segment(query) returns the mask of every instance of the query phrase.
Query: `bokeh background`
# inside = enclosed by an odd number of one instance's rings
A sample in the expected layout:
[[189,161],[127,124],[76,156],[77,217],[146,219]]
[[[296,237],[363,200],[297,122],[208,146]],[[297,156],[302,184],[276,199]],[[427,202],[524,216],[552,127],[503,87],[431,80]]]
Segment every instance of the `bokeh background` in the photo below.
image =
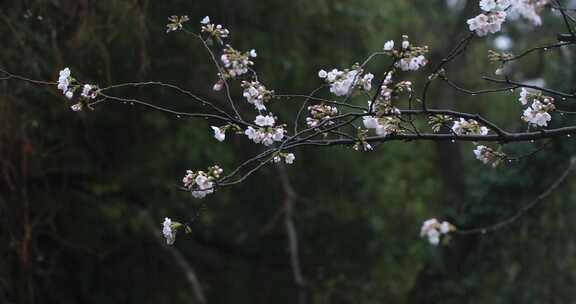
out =
[[[10,80],[0,82],[0,303],[140,303],[197,303],[190,274],[195,273],[208,303],[303,303],[299,296],[304,288],[306,303],[573,303],[576,292],[576,258],[574,188],[576,179],[569,179],[555,193],[515,223],[495,233],[454,237],[448,245],[436,248],[419,238],[420,223],[431,217],[447,219],[463,229],[492,224],[507,218],[546,189],[566,167],[575,145],[568,137],[551,141],[546,150],[530,158],[491,169],[474,160],[471,144],[416,142],[385,143],[371,153],[359,153],[347,147],[296,150],[297,162],[285,171],[297,196],[293,210],[305,287],[298,286],[293,278],[283,211],[285,196],[280,173],[274,166],[265,167],[240,185],[223,189],[199,202],[177,188],[185,170],[217,163],[228,171],[260,149],[239,135],[222,144],[213,139],[207,121],[178,118],[124,104],[103,104],[94,111],[74,113],[56,88]],[[306,94],[319,85],[318,69],[345,68],[379,50],[385,41],[407,34],[415,44],[431,46],[430,60],[437,62],[466,32],[465,20],[478,14],[478,1],[410,0],[209,0],[5,0],[0,2],[0,65],[11,72],[36,79],[55,80],[61,68],[68,66],[79,79],[104,85],[123,82],[156,80],[177,84],[213,101],[226,102],[211,90],[216,74],[199,42],[181,32],[165,34],[168,15],[189,15],[189,28],[196,30],[205,14],[232,31],[231,43],[239,49],[257,49],[256,67],[263,82],[278,93]],[[555,34],[564,31],[560,17],[546,11],[542,28],[520,21],[505,26],[504,34],[474,40],[468,52],[447,68],[448,75],[460,85],[476,89],[490,87],[480,76],[493,74],[497,66],[488,65],[487,49],[510,48],[511,53],[555,40]],[[482,113],[510,130],[523,130],[517,93],[474,96],[463,95],[437,82],[430,93],[433,106]],[[573,49],[536,53],[513,65],[509,73],[518,80],[545,80],[546,86],[571,92],[575,75]],[[195,111],[196,104],[166,89],[127,89],[123,94],[184,111]],[[179,236],[175,245],[168,248],[158,236],[164,216],[190,224],[193,233]],[[297,105],[289,102],[275,102],[273,112],[289,117]],[[535,148],[530,143],[504,146],[507,152],[522,154]],[[388,62],[385,58],[370,65],[369,70],[379,76]],[[570,123],[570,117],[554,116],[554,126]],[[419,90],[424,79],[422,73],[410,76]],[[242,93],[237,87],[232,93],[240,101]]]

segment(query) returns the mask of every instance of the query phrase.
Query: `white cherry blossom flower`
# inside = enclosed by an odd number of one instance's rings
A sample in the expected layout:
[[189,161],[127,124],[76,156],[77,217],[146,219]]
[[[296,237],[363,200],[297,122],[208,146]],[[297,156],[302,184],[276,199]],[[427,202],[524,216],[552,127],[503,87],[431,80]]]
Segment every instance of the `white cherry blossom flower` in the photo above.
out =
[[404,50],[408,49],[410,45],[410,42],[408,40],[404,40],[403,42],[402,40],[402,45],[401,45]]
[[163,223],[163,229],[162,231],[168,245],[170,245],[174,244],[175,240],[175,231],[173,231],[172,226],[172,222],[170,218],[166,217]]
[[463,118],[459,118],[461,119],[455,121],[452,127],[452,131],[457,135],[486,135],[489,133],[489,129],[485,126],[481,126],[476,120],[470,119],[467,120]]
[[286,164],[293,164],[293,163],[295,159],[295,155],[293,153],[289,153],[285,156],[285,160]]
[[502,24],[505,20],[507,15],[505,11],[496,11],[485,14],[481,14],[467,21],[470,31],[474,31],[479,36],[485,36],[491,33],[495,33],[500,31]]
[[255,124],[262,127],[266,126],[270,126],[270,127],[274,126],[275,122],[275,120],[273,116],[271,115],[262,116],[264,115],[258,115],[255,120]]
[[378,119],[372,116],[364,116],[363,119],[363,123],[366,128],[371,129],[375,129],[379,126]]
[[384,45],[384,51],[392,51],[394,48],[394,44],[395,44],[393,40],[389,40],[391,41],[387,41]]
[[214,138],[221,142],[225,140],[225,132],[223,132],[221,128],[215,126],[211,126],[214,132]]
[[426,237],[431,245],[435,246],[439,245],[442,237],[446,235],[455,230],[454,226],[448,222],[444,221],[441,224],[437,219],[433,218],[432,219],[426,220],[423,224],[421,228],[420,237]]
[[494,167],[498,166],[502,161],[506,159],[506,155],[504,153],[495,151],[492,149],[486,146],[482,145],[478,145],[474,151],[473,149],[473,152],[476,158],[486,165],[490,165]]
[[81,104],[80,102],[75,104],[70,107],[72,111],[76,112],[81,111],[82,111],[83,107],[82,102]]
[[327,126],[335,124],[334,122],[329,120],[333,117],[338,113],[338,109],[333,106],[323,104],[313,105],[307,108],[311,116],[306,117],[306,122],[308,126],[313,128],[318,126],[322,123]]
[[207,195],[213,193],[215,189],[215,182],[220,176],[223,171],[220,167],[215,165],[208,168],[208,172],[200,171],[195,172],[191,170],[187,170],[185,175],[183,179],[184,187],[190,191],[193,197],[198,198],[203,198]]
[[223,82],[217,81],[219,82],[216,82],[213,86],[213,90],[216,91],[221,91],[223,87]]
[[274,91],[269,90],[263,85],[257,81],[252,81],[250,82],[246,81],[242,81],[242,87],[244,88],[243,95],[251,105],[252,104],[258,111],[262,111],[266,110],[265,103],[269,102],[273,97]]

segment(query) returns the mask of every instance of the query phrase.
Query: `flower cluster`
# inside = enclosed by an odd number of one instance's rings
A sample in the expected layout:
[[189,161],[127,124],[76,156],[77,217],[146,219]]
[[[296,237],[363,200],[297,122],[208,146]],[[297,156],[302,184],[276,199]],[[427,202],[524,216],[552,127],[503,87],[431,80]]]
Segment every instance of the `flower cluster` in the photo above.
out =
[[216,39],[220,44],[224,43],[222,41],[223,38],[227,38],[230,34],[229,30],[225,28],[221,25],[220,24],[216,25],[212,23],[208,15],[202,19],[200,23],[202,24],[201,29],[202,33],[207,33],[211,36],[209,37]]
[[[306,122],[308,126],[312,128],[318,126],[321,122],[329,120],[333,117],[338,114],[338,109],[333,106],[322,104],[308,106],[308,110],[311,116],[306,117]],[[335,122],[329,121],[324,125],[331,125]]]
[[59,72],[58,87],[68,99],[72,99],[74,95],[74,90],[70,88],[70,86],[74,80],[71,76],[71,72],[69,68],[65,68]]
[[82,97],[86,99],[94,99],[97,97],[98,93],[97,88],[95,85],[85,84],[83,87],[81,94],[81,98]]
[[357,138],[358,136],[358,141],[354,144],[353,149],[357,151],[363,151],[365,152],[373,150],[373,146],[368,143],[367,138],[368,130],[358,127],[357,129],[358,133]]
[[487,12],[496,11],[503,11],[507,9],[511,4],[510,0],[481,0],[480,3],[480,7],[483,11]]
[[448,222],[444,221],[440,223],[437,219],[433,218],[432,219],[426,220],[423,224],[421,228],[420,236],[427,238],[430,244],[437,246],[440,242],[441,237],[451,232],[456,230],[456,227]]
[[233,48],[229,45],[227,45],[223,52],[224,52],[221,56],[221,60],[225,68],[224,75],[220,75],[225,78],[233,78],[245,74],[249,71],[249,67],[254,65],[254,62],[250,59],[258,56],[255,50],[252,50],[248,52],[241,52]]
[[412,90],[412,83],[409,81],[401,81],[395,84],[392,77],[393,76],[393,72],[389,72],[386,76],[380,89],[380,93],[373,104],[371,100],[368,101],[368,107],[374,112],[379,115],[399,115],[400,111],[392,105],[393,100],[398,98],[402,93],[406,92],[411,94]]
[[293,164],[293,163],[295,159],[295,155],[292,153],[279,153],[275,155],[272,160],[274,163],[278,163],[282,161],[283,158],[286,164]]
[[250,104],[254,105],[257,110],[260,111],[266,110],[265,104],[272,99],[274,95],[274,91],[269,90],[263,85],[257,81],[243,81],[241,85],[244,88],[243,95],[247,100]]
[[386,52],[390,52],[394,50],[395,43],[394,40],[390,40],[386,42],[385,43],[383,49]]
[[457,135],[487,135],[490,130],[486,127],[480,125],[476,120],[470,119],[467,120],[463,118],[458,119],[460,120],[455,121],[452,127],[452,131]]
[[474,31],[479,36],[485,36],[491,33],[496,33],[500,31],[503,23],[506,18],[506,11],[490,11],[485,14],[483,13],[467,21],[470,31]]
[[542,24],[541,16],[539,16],[539,11],[550,1],[546,0],[511,0],[512,4],[512,8],[513,13],[517,14],[522,17],[530,21],[535,25],[538,26]]
[[475,32],[479,36],[484,36],[490,33],[495,33],[500,31],[503,23],[506,20],[507,16],[520,16],[530,21],[535,25],[541,25],[542,21],[539,12],[545,5],[549,3],[549,0],[481,0],[479,4],[484,13],[481,14],[467,21],[470,30]]
[[390,134],[399,133],[401,130],[401,122],[400,117],[401,113],[399,109],[393,106],[393,100],[399,97],[401,93],[405,92],[412,93],[412,83],[409,81],[394,82],[392,77],[393,73],[389,72],[386,76],[380,89],[380,93],[374,102],[371,100],[368,101],[368,108],[377,115],[373,116],[363,116],[363,123],[366,129],[374,129],[375,133],[380,136],[386,136]]
[[525,109],[521,118],[526,122],[541,127],[546,127],[551,120],[551,115],[547,112],[555,110],[554,97],[545,96],[539,91],[533,91],[523,88],[521,91],[519,100],[522,105],[526,105],[530,102],[533,102],[530,106]]
[[412,46],[408,39],[408,36],[404,35],[402,37],[401,50],[394,50],[394,45],[395,45],[393,40],[386,42],[384,46],[384,50],[392,55],[397,58],[395,66],[403,71],[416,71],[425,66],[428,61],[425,56],[428,52],[428,46],[420,47]]
[[219,166],[215,165],[208,168],[207,172],[201,171],[194,172],[188,169],[182,181],[184,183],[184,187],[191,192],[192,196],[196,198],[204,198],[205,196],[214,192],[215,185],[215,181],[219,178],[223,171]]
[[330,86],[330,92],[338,96],[346,96],[350,94],[355,87],[361,88],[365,91],[370,91],[372,87],[371,83],[374,77],[374,74],[368,73],[362,75],[363,71],[358,65],[354,65],[351,70],[346,69],[342,71],[334,69],[329,72],[321,69],[318,73],[319,78],[324,79]]
[[398,133],[400,132],[400,119],[396,116],[387,116],[379,117],[367,116],[363,116],[363,123],[366,129],[374,129],[375,133],[380,136],[387,136],[391,134]]
[[493,167],[497,167],[502,161],[506,159],[506,155],[503,153],[495,151],[489,147],[487,147],[483,145],[478,145],[475,150],[473,150],[475,157],[483,163],[487,165],[491,165]]
[[188,21],[189,21],[189,17],[185,15],[183,16],[171,16],[167,19],[171,22],[167,24],[167,28],[166,33],[168,33],[174,31],[180,30],[183,28],[183,24]]
[[283,126],[275,126],[276,122],[275,118],[271,114],[265,115],[267,116],[259,115],[257,116],[254,122],[260,128],[254,128],[250,126],[246,129],[244,133],[248,138],[256,143],[261,143],[267,146],[271,145],[275,142],[281,141],[285,135],[285,131]]
[[219,128],[221,127],[212,126],[211,127],[214,132],[214,138],[219,141],[221,142],[225,140],[225,129]]
[[229,124],[219,127],[215,126],[211,126],[212,131],[213,129],[214,134],[214,138],[219,141],[222,142],[225,140],[226,136],[226,131],[231,130],[241,134],[242,130],[238,125],[234,124]]
[[98,88],[96,85],[92,85],[86,84],[82,86],[78,84],[76,80],[71,77],[71,72],[69,68],[65,68],[59,72],[58,87],[68,99],[74,99],[74,92],[81,87],[82,87],[82,91],[80,95],[81,100],[75,104],[70,107],[74,111],[81,111],[87,103],[85,101],[96,98],[98,94]]

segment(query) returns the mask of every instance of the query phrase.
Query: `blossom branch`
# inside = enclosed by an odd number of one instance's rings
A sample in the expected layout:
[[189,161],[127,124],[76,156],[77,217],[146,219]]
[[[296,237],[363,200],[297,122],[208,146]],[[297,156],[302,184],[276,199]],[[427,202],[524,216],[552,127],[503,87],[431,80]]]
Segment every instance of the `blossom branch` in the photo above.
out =
[[576,157],[572,157],[569,162],[568,166],[558,178],[542,193],[530,202],[524,206],[512,216],[504,220],[492,225],[479,228],[470,229],[464,230],[458,230],[453,233],[462,235],[477,234],[479,233],[484,234],[494,232],[499,230],[513,223],[523,216],[529,211],[534,208],[538,204],[551,195],[570,175],[574,169],[576,165]]

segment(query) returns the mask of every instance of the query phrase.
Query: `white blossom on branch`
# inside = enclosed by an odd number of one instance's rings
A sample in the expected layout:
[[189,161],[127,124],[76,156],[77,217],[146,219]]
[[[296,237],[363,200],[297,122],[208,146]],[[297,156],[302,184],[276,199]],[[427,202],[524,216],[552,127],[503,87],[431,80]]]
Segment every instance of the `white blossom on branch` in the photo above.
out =
[[427,238],[428,242],[432,245],[436,246],[440,244],[441,240],[447,236],[451,232],[456,230],[455,226],[446,221],[440,222],[437,219],[433,218],[432,219],[426,220],[423,224],[421,228],[420,236],[423,238]]

